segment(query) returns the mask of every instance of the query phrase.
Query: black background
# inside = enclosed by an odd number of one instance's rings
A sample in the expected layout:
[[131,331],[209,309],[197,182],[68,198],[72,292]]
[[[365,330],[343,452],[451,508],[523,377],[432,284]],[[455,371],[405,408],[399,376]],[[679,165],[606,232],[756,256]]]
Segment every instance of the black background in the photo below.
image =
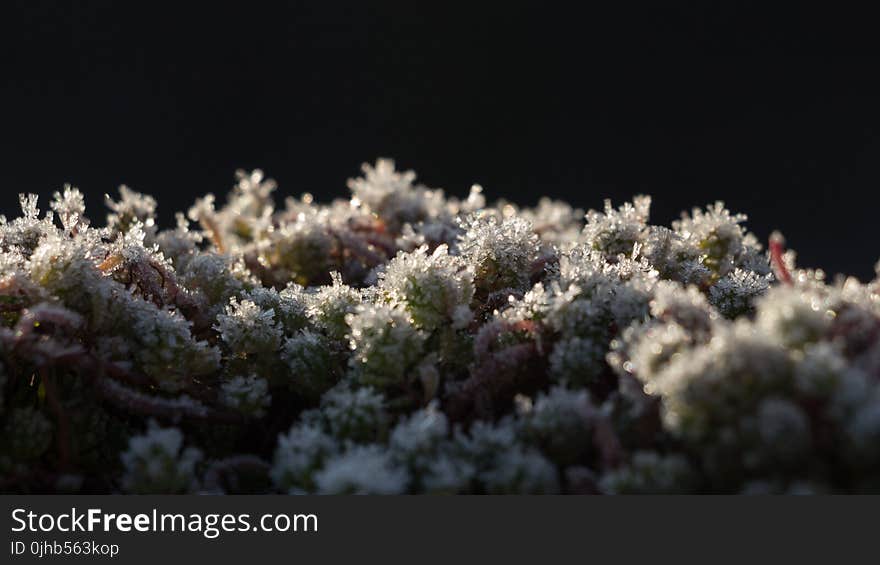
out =
[[763,240],[774,227],[783,231],[805,265],[869,277],[880,252],[875,245],[880,164],[880,111],[875,84],[877,63],[851,41],[871,31],[869,19],[851,14],[830,40],[825,14],[751,12],[734,6],[708,14],[697,7],[653,9],[621,3],[616,12],[535,4],[519,6],[330,2],[302,4],[179,5],[141,2],[15,2],[6,4],[0,22],[2,48],[0,150],[3,214],[15,215],[18,192],[37,192],[45,200],[66,181],[83,189],[93,221],[102,221],[101,196],[122,183],[158,197],[163,224],[205,191],[224,195],[232,185],[234,169],[260,167],[279,181],[281,195],[310,191],[323,201],[346,193],[345,179],[358,174],[359,163],[385,155],[418,172],[422,182],[462,196],[477,181],[491,198],[506,197],[529,205],[546,193],[584,208],[599,208],[607,196],[618,202],[640,192],[654,195],[654,221],[667,223],[689,207],[723,199],[732,210],[749,213],[749,225]]

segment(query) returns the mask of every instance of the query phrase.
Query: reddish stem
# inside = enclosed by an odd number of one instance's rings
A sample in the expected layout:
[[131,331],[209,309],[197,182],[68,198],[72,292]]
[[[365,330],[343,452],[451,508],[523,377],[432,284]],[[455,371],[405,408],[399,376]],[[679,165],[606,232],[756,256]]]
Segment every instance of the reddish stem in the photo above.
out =
[[771,234],[769,242],[770,260],[774,274],[779,281],[788,285],[793,285],[793,278],[784,260],[785,240],[780,232],[775,231]]

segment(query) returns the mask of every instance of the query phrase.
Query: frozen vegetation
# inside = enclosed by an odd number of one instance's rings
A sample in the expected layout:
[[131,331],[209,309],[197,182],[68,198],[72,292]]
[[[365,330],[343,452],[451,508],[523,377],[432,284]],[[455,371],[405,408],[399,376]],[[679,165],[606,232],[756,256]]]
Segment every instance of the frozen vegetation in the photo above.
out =
[[396,171],[393,161],[380,160],[350,182],[351,198],[318,205],[309,194],[276,202],[276,185],[259,171],[237,173],[237,183],[222,205],[210,193],[176,218],[176,228],[158,228],[155,199],[121,186],[117,199],[108,197],[105,227],[93,227],[80,191],[65,186],[41,213],[35,195],[21,195],[21,215],[0,224],[0,492],[239,493],[799,493],[880,491],[880,281],[825,280],[821,271],[799,269],[777,235],[766,249],[721,202],[695,209],[668,227],[649,224],[650,197],[585,212],[546,198],[530,209],[505,201],[489,203],[477,185],[463,201],[416,183],[415,173]]

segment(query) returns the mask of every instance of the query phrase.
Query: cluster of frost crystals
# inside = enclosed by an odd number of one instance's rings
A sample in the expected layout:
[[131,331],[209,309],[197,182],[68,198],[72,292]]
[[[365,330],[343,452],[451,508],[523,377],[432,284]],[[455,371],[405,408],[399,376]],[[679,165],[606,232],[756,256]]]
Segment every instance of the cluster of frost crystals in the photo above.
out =
[[184,447],[184,436],[178,428],[162,428],[152,422],[145,434],[132,437],[129,441],[127,450],[120,454],[124,470],[120,486],[125,492],[139,494],[174,493],[184,493],[192,491],[195,487],[195,469],[202,457],[201,451],[192,447]]
[[230,407],[250,416],[259,417],[263,415],[271,400],[267,380],[253,376],[237,376],[222,385],[222,401],[225,405]]
[[474,283],[478,293],[483,296],[494,292],[526,289],[529,283],[532,265],[538,257],[539,240],[528,221],[518,217],[505,218],[500,221],[495,215],[478,212],[468,216],[462,222],[463,233],[459,238],[458,247],[462,257],[467,261],[474,273]]
[[[394,474],[399,470],[389,462],[379,464],[377,458],[365,456],[369,452],[377,452],[387,457],[387,452],[375,442],[385,442],[390,419],[383,396],[369,387],[355,388],[343,383],[326,392],[321,398],[319,408],[302,412],[300,419],[287,434],[280,436],[271,473],[274,483],[285,491],[304,493],[326,492],[331,493],[368,493],[383,494],[382,487],[358,483],[357,487],[349,482],[362,480],[355,476],[350,464],[359,457],[365,457],[365,465],[376,464]],[[370,447],[370,450],[356,450],[355,446]],[[331,464],[336,467],[335,471],[327,469]]]
[[390,435],[389,446],[394,461],[408,470],[410,479],[409,491],[433,493],[445,493],[468,492],[473,482],[475,470],[473,463],[466,458],[460,456],[450,436],[451,427],[447,417],[439,408],[434,400],[426,407],[418,410],[400,420]]
[[269,233],[261,249],[259,258],[262,263],[271,266],[275,272],[270,276],[263,277],[266,281],[279,286],[286,281],[292,280],[300,284],[307,284],[311,281],[321,279],[329,264],[327,260],[333,249],[334,241],[323,224],[317,219],[310,216],[300,216],[296,220],[284,223],[276,230]]
[[603,476],[600,484],[602,491],[608,494],[681,494],[691,492],[695,485],[696,472],[687,458],[678,454],[665,455],[652,451],[638,451],[633,454],[631,460],[627,465],[609,472]]
[[329,460],[324,468],[316,476],[317,492],[321,494],[400,494],[405,491],[408,478],[405,470],[394,465],[387,450],[377,445],[352,446],[343,453]]
[[219,333],[224,343],[237,355],[245,356],[249,354],[256,355],[271,353],[279,348],[282,335],[281,327],[276,323],[274,309],[263,309],[250,299],[239,302],[236,298],[232,298],[225,314],[218,315],[215,328]]
[[349,327],[346,321],[346,316],[355,312],[356,308],[362,301],[361,293],[356,289],[344,284],[338,272],[331,272],[332,284],[319,287],[311,294],[306,296],[309,316],[325,336],[337,341],[343,341],[348,333]]
[[119,188],[120,198],[117,202],[108,195],[105,196],[105,204],[111,211],[107,216],[107,227],[111,232],[126,233],[135,225],[141,224],[153,231],[155,227],[155,218],[157,203],[153,197],[139,193],[122,184]]
[[36,195],[20,195],[21,215],[0,223],[0,484],[11,492],[90,490],[142,492],[419,493],[627,493],[876,492],[880,480],[880,281],[826,280],[822,271],[801,269],[775,236],[765,252],[740,215],[718,203],[695,209],[670,226],[650,224],[650,197],[642,196],[587,212],[543,197],[534,208],[491,198],[476,184],[462,200],[415,182],[415,175],[382,158],[349,183],[352,197],[321,204],[311,193],[276,202],[281,187],[261,171],[239,171],[226,199],[204,194],[186,213],[160,211],[160,201],[124,186],[104,203],[109,209],[104,227],[77,188],[63,186],[42,213]]
[[551,275],[546,285],[536,285],[519,301],[510,301],[513,307],[501,315],[514,319],[522,317],[540,322],[554,337],[548,345],[549,376],[554,380],[580,387],[601,385],[607,368],[604,360],[610,343],[616,332],[647,315],[649,300],[658,275],[645,260],[637,255],[638,245],[631,250],[632,257],[620,255],[610,264],[602,254],[585,245],[578,245],[560,257],[557,271]]
[[526,208],[519,211],[520,215],[532,225],[535,233],[539,235],[542,248],[542,254],[551,254],[556,249],[566,251],[577,242],[584,223],[584,213],[582,209],[574,208],[565,202],[542,197],[534,209]]
[[287,364],[283,372],[289,387],[304,396],[313,397],[318,396],[332,386],[339,377],[340,368],[338,361],[339,354],[335,353],[333,349],[334,343],[326,336],[318,332],[308,329],[303,329],[285,341],[282,347],[281,358]]
[[379,159],[374,167],[366,163],[362,165],[363,177],[349,180],[348,185],[352,192],[352,205],[363,207],[380,218],[394,231],[401,230],[406,223],[412,225],[436,216],[442,207],[444,198],[441,190],[432,190],[420,185],[414,185],[416,174],[412,171],[399,172],[395,170],[395,162],[389,159]]
[[473,298],[473,269],[460,257],[449,255],[446,245],[440,245],[429,255],[427,245],[409,253],[400,252],[380,275],[379,292],[384,293],[389,303],[406,311],[416,326],[430,331],[446,324],[457,330],[465,327],[472,319],[470,304]]
[[426,337],[423,331],[416,327],[411,317],[405,310],[382,304],[360,305],[355,312],[346,316],[346,320],[350,328],[350,370],[355,379],[362,384],[381,388],[403,384],[413,371],[414,367],[423,356],[422,350]]
[[521,404],[520,411],[523,422],[524,434],[529,441],[537,445],[554,460],[564,464],[581,460],[593,447],[593,430],[596,411],[589,398],[589,393],[585,390],[572,391],[557,386],[545,394],[540,394],[535,401]]
[[367,442],[381,439],[386,435],[388,423],[384,397],[371,388],[367,387],[352,389],[342,384],[330,390],[322,396],[320,406],[320,418],[325,422],[325,426],[330,434],[337,439],[358,442]]
[[740,267],[763,274],[767,273],[765,263],[759,258],[761,247],[754,235],[747,233],[741,225],[748,217],[744,214],[732,214],[725,208],[723,203],[719,201],[703,210],[694,207],[691,216],[683,213],[681,220],[673,223],[673,229],[686,245],[699,250],[699,261],[708,270],[709,282],[713,283]]
[[50,205],[53,210],[58,216],[65,231],[71,233],[78,229],[80,226],[84,227],[88,225],[89,221],[84,215],[85,211],[85,202],[82,193],[76,188],[65,184],[63,192],[55,192],[53,195],[53,200]]
[[472,465],[477,492],[496,494],[520,493],[525,494],[552,494],[559,490],[556,468],[541,452],[518,441],[516,425],[512,420],[504,420],[494,425],[482,422],[475,423],[467,434],[459,433],[455,439],[455,451],[457,456],[466,460]]
[[315,473],[322,467],[325,460],[339,451],[340,447],[337,441],[317,425],[299,425],[292,428],[289,433],[280,435],[278,441],[270,474],[275,486],[283,492],[298,493],[314,492],[315,488]]
[[209,319],[216,319],[219,314],[224,313],[231,299],[240,295],[244,288],[244,283],[236,274],[236,267],[227,256],[209,254],[186,254],[177,256],[176,265],[181,281],[185,285],[194,289],[194,299],[206,310],[206,314]]
[[804,271],[797,271],[794,284],[774,287],[756,302],[754,315],[729,321],[718,315],[689,329],[681,320],[656,321],[627,332],[620,349],[613,357],[620,374],[642,381],[645,393],[660,400],[663,426],[702,469],[702,488],[727,491],[754,491],[757,485],[771,477],[777,492],[788,492],[797,485],[810,483],[822,490],[873,490],[878,466],[878,405],[880,389],[875,378],[880,344],[868,332],[880,327],[880,310],[872,288],[849,278],[830,287]]
[[709,298],[714,307],[727,318],[735,318],[741,315],[750,314],[753,310],[753,301],[762,295],[768,290],[771,280],[771,274],[762,274],[737,268],[724,276],[710,289]]
[[615,258],[620,254],[629,255],[636,244],[644,241],[648,231],[647,224],[651,201],[650,197],[642,196],[635,198],[632,203],[626,203],[618,209],[614,209],[610,200],[605,200],[604,213],[591,210],[586,214],[586,224],[583,230],[583,237],[589,247],[608,257]]

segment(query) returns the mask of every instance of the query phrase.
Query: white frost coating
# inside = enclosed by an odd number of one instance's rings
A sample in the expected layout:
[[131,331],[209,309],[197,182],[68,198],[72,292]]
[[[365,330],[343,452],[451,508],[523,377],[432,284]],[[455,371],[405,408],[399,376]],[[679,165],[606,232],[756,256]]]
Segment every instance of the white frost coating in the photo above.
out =
[[278,184],[259,171],[239,171],[227,199],[205,195],[168,230],[159,225],[156,199],[125,187],[108,200],[106,227],[93,226],[82,193],[67,185],[49,200],[50,213],[41,213],[36,195],[21,195],[22,214],[0,223],[0,473],[21,491],[52,491],[45,478],[66,476],[65,489],[85,484],[132,492],[190,492],[212,468],[212,486],[236,492],[478,493],[863,492],[877,488],[880,465],[880,281],[826,280],[821,270],[799,269],[778,237],[766,252],[738,215],[717,202],[685,214],[669,227],[650,224],[650,197],[642,196],[587,212],[544,198],[531,208],[498,199],[476,186],[462,200],[415,182],[415,175],[382,158],[349,183],[351,198],[321,204],[309,193],[276,206]]

